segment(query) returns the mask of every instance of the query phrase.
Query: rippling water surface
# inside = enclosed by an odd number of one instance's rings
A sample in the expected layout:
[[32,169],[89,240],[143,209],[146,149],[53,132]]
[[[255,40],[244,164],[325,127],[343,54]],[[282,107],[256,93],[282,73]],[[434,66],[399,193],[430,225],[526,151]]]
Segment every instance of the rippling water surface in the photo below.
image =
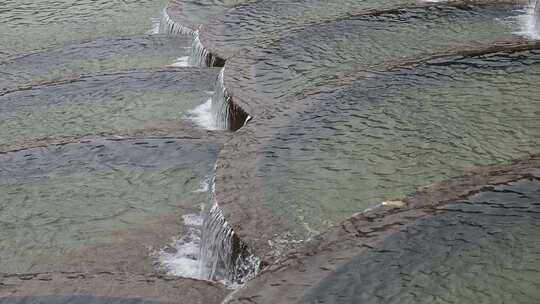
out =
[[174,131],[180,129],[182,120],[186,121],[188,111],[203,103],[208,96],[206,92],[212,89],[212,83],[217,74],[213,71],[171,69],[157,72],[138,72],[88,77],[19,90],[0,96],[0,145],[4,145],[27,142],[32,140],[55,137],[69,137],[100,134],[131,134],[147,130],[165,130]]
[[131,1],[84,0],[80,1],[22,0],[7,1],[3,0],[0,4],[0,49],[0,58],[11,55],[16,56],[33,50],[105,38],[129,37],[143,33],[151,28],[151,18],[156,16],[159,12],[160,7],[165,5],[168,1],[153,0]]
[[290,118],[290,124],[279,131],[263,150],[264,156],[259,165],[259,170],[266,180],[268,205],[284,216],[294,215],[318,229],[325,223],[342,219],[357,211],[387,200],[399,199],[418,188],[487,165],[499,163],[523,156],[540,148],[539,100],[531,97],[540,94],[536,84],[540,79],[540,54],[537,50],[511,53],[502,53],[422,65],[360,78],[330,94],[321,94],[322,101],[318,100],[312,108]]
[[[253,270],[260,260],[253,253],[266,257],[289,247],[263,252],[283,229],[289,238],[304,239],[384,201],[402,199],[419,188],[490,165],[503,165],[511,160],[540,151],[540,49],[531,33],[523,34],[525,18],[530,32],[533,8],[524,1],[491,1],[335,0],[154,0],[132,1],[0,0],[0,273],[52,271],[107,271],[153,273],[160,269],[151,253],[166,255],[175,267],[188,260],[196,273],[200,256],[219,257],[219,261],[204,261],[205,265],[228,265]],[[437,301],[476,298],[484,286],[540,297],[532,285],[514,287],[501,283],[506,279],[534,283],[538,275],[517,262],[537,256],[538,247],[534,244],[538,182],[524,180],[487,191],[451,205],[457,209],[422,221],[388,241],[389,257],[361,256],[306,295],[306,302],[370,301],[377,299],[410,301],[415,294],[419,303],[431,303],[430,291],[437,292]],[[223,70],[192,65],[209,62],[203,54],[227,60]],[[204,222],[198,216],[202,204],[212,202],[215,222]],[[213,129],[229,117],[241,129],[236,133]],[[446,245],[448,235],[472,239],[462,246]],[[485,238],[472,225],[456,228],[460,220],[485,225]],[[199,253],[196,241],[220,249],[224,252]],[[396,276],[389,260],[403,262],[403,272]],[[460,280],[472,283],[463,293],[453,293]],[[406,277],[410,282],[395,290],[396,280]],[[447,254],[448,260],[440,262],[431,252]],[[478,270],[478,257],[487,260],[484,271]],[[201,187],[201,181],[212,180],[216,185]],[[212,240],[200,230],[210,226]],[[335,294],[350,296],[336,301]],[[359,287],[373,288],[364,294]],[[478,207],[481,213],[467,212]]]
[[220,146],[219,136],[210,136],[188,120],[189,112],[206,101],[211,94],[218,71],[209,69],[183,68],[183,64],[190,52],[192,38],[154,34],[152,23],[168,1],[18,1],[0,1],[0,257],[0,273],[42,271],[113,271],[151,273],[158,270],[150,255],[184,231],[182,215],[199,213],[201,205],[209,201],[208,192],[200,184],[212,173]]
[[[173,236],[166,233],[179,229],[182,214],[198,212],[199,205],[208,199],[205,192],[197,192],[203,179],[211,173],[218,149],[216,144],[185,140],[150,139],[146,140],[101,140],[36,148],[0,155],[0,199],[2,203],[0,217],[1,234],[0,238],[1,272],[50,271],[63,264],[64,271],[70,268],[77,270],[90,266],[95,267],[111,258],[108,254],[128,257],[132,248],[123,244],[118,251],[114,251],[115,245],[127,240],[144,249],[145,243],[152,244],[152,238],[168,239]],[[85,251],[91,250],[94,246],[101,246],[99,251],[86,255]],[[86,257],[81,261],[69,255]],[[151,252],[143,250],[147,255]]]
[[522,180],[508,185],[502,185],[451,204],[444,209],[449,211],[419,221],[416,225],[392,236],[377,250],[357,257],[308,292],[303,303],[460,303],[466,302],[489,303],[503,303],[508,301],[519,303],[535,303],[540,296],[538,285],[540,278],[539,260],[540,256],[539,229],[540,183],[533,180]]
[[[337,75],[345,74],[351,70],[379,70],[408,61],[418,60],[440,53],[486,47],[496,42],[517,40],[520,38],[512,34],[517,27],[503,19],[519,13],[512,10],[513,6],[499,4],[497,5],[457,7],[441,5],[435,7],[395,10],[382,13],[343,17],[337,20],[316,24],[288,34],[261,50],[248,53],[252,67],[246,67],[245,58],[232,59],[231,67],[249,71],[238,83],[232,82],[231,86],[238,86],[254,95],[258,95],[266,103],[280,103],[283,99],[300,96],[311,90],[332,80]],[[235,78],[234,71],[230,77]]]

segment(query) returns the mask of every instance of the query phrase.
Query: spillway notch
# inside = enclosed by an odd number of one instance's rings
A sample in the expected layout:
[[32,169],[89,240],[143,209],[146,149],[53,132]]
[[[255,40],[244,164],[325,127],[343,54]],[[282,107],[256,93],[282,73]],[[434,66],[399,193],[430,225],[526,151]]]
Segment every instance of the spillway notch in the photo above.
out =
[[236,131],[242,127],[253,118],[238,105],[234,103],[232,96],[226,88],[224,82],[224,78],[225,68],[222,68],[217,78],[215,85],[215,92],[212,98],[211,111],[217,128],[232,131]]
[[193,33],[194,39],[192,45],[192,47],[189,64],[193,66],[208,67],[224,67],[225,63],[225,60],[211,53],[202,43],[199,34],[198,30]]
[[196,35],[196,31],[192,29],[174,21],[169,15],[166,8],[164,8],[161,13],[159,25],[159,34],[176,35],[187,35],[194,36]]
[[212,204],[205,208],[202,229],[202,236],[199,256],[201,261],[201,278],[210,281],[219,281],[229,286],[236,287],[241,285],[255,276],[260,270],[265,265],[260,258],[253,254],[249,247],[240,239],[226,219],[215,197],[215,185],[213,182],[212,193],[213,193]]

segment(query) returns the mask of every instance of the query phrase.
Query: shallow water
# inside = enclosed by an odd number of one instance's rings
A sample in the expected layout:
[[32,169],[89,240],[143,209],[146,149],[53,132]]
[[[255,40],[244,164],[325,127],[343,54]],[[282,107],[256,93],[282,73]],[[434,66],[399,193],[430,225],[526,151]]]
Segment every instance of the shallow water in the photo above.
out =
[[[201,264],[196,258],[201,242],[212,251],[205,265],[227,265],[218,276],[242,283],[244,278],[226,271],[245,267],[250,276],[260,261],[251,251],[266,255],[260,244],[268,245],[274,235],[272,217],[281,218],[293,238],[304,239],[360,211],[386,200],[400,199],[420,187],[488,165],[499,164],[540,150],[539,102],[540,54],[532,43],[526,51],[498,51],[477,56],[465,54],[472,49],[481,50],[502,42],[525,45],[517,20],[522,6],[501,1],[478,5],[402,0],[372,1],[271,0],[101,1],[0,1],[0,152],[0,272],[57,271],[154,273],[161,270],[194,277]],[[216,173],[216,197],[230,200],[216,202],[215,221],[182,221],[198,215],[202,204],[215,203],[199,183]],[[227,58],[224,76],[215,81],[219,70],[188,67],[193,62],[211,59],[188,57],[197,52]],[[224,126],[241,132],[220,136]],[[246,252],[255,262],[245,266]],[[160,11],[163,24],[156,24]]]
[[[208,201],[207,192],[198,192],[201,181],[212,171],[219,147],[215,144],[206,142],[171,139],[143,139],[139,140],[101,140],[43,147],[8,153],[0,155],[0,199],[2,203],[0,217],[1,233],[0,238],[1,272],[49,271],[50,264],[56,265],[60,262],[70,264],[62,258],[75,251],[80,252],[100,244],[113,244],[129,237],[130,231],[135,232],[140,230],[140,234],[130,237],[142,247],[148,240],[144,233],[146,229],[166,240],[174,235],[165,235],[172,230],[180,230],[181,215],[198,211],[200,204]],[[166,227],[171,217],[178,219],[176,226]],[[156,222],[161,222],[161,227],[150,226]]]
[[501,185],[450,204],[442,209],[447,211],[420,220],[414,225],[392,235],[380,246],[353,259],[306,293],[303,303],[493,303],[536,303],[540,297],[539,285],[540,279],[540,246],[539,238],[540,184],[537,180],[521,180],[507,185]]
[[208,192],[200,191],[200,184],[213,170],[221,144],[221,136],[209,134],[191,122],[190,113],[210,97],[218,70],[184,68],[193,38],[155,34],[155,21],[168,1],[34,1],[0,1],[0,152],[0,272],[60,271],[153,273],[159,270],[152,254],[184,232],[183,215],[199,212],[201,204],[209,202]]
[[19,56],[33,50],[103,39],[116,39],[120,37],[130,37],[142,34],[150,29],[152,23],[151,18],[156,17],[160,9],[168,2],[159,0],[126,1],[86,0],[76,2],[64,0],[53,1],[49,0],[17,0],[11,1],[3,0],[0,4],[0,50],[0,58],[11,56]]
[[249,1],[232,9],[217,17],[202,33],[205,44],[222,57],[229,58],[243,48],[261,47],[277,39],[294,31],[307,27],[312,23],[318,23],[325,20],[332,20],[341,18],[355,12],[371,9],[381,9],[391,7],[400,4],[404,5],[416,3],[415,1],[407,0],[371,1],[358,1],[344,0],[334,1],[312,0],[296,0],[292,1],[273,0],[269,1]]
[[0,145],[22,143],[43,138],[60,137],[78,137],[103,133],[108,134],[128,135],[145,130],[179,130],[182,121],[187,121],[188,112],[204,102],[208,97],[207,91],[212,89],[212,83],[217,75],[217,71],[205,70],[169,69],[155,72],[137,72],[78,78],[72,81],[58,82],[16,91],[0,96]]
[[189,38],[170,37],[158,35],[148,36],[144,35],[139,37],[105,40],[98,40],[43,50],[27,55],[16,57],[0,63],[1,76],[0,83],[0,92],[11,89],[36,83],[57,81],[68,78],[74,78],[81,75],[110,73],[136,69],[162,68],[172,64],[180,57],[188,56],[191,42]]
[[280,129],[260,151],[264,155],[259,162],[258,171],[266,188],[265,200],[268,207],[294,222],[299,229],[306,223],[313,229],[319,230],[354,213],[387,200],[399,199],[421,187],[488,165],[502,163],[540,149],[539,101],[531,96],[537,96],[540,92],[536,84],[540,79],[540,54],[537,50],[512,53],[502,53],[411,67],[358,79],[330,94],[326,92],[312,96],[314,106],[290,117],[289,125]]
[[331,21],[309,26],[289,34],[260,50],[249,52],[247,63],[243,56],[230,61],[229,82],[233,96],[238,91],[252,95],[265,107],[280,108],[280,104],[284,102],[292,103],[318,86],[333,83],[336,77],[356,70],[373,71],[384,69],[405,62],[418,60],[442,53],[490,46],[495,42],[519,40],[518,36],[512,34],[519,26],[503,20],[520,13],[511,5],[499,4],[480,6],[457,7],[440,4],[433,7],[397,10],[384,13],[350,16]]

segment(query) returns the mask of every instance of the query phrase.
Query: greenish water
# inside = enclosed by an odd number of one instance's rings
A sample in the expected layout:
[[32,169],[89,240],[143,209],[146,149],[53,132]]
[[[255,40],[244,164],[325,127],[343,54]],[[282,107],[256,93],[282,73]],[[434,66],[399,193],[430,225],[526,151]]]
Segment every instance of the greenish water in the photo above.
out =
[[137,131],[150,130],[177,130],[182,121],[187,121],[188,111],[203,103],[208,97],[207,91],[212,90],[212,84],[217,72],[207,71],[174,69],[169,71],[119,74],[107,76],[87,77],[71,82],[47,85],[29,90],[22,90],[0,96],[0,145],[16,144],[48,137],[73,137],[100,134],[132,134]]
[[0,59],[4,57],[19,56],[29,51],[105,38],[113,38],[135,36],[149,31],[152,27],[152,18],[157,17],[160,10],[168,2],[159,0],[126,1],[88,0],[69,1],[65,0],[52,1],[48,0],[14,0],[12,1],[2,1],[0,11]]
[[[85,143],[78,143],[25,150],[0,155],[0,228],[0,254],[2,258],[0,272],[50,271],[49,264],[73,263],[66,257],[74,252],[82,252],[98,244],[108,244],[108,248],[127,239],[144,248],[146,242],[150,242],[145,234],[147,228],[165,240],[173,236],[165,234],[180,230],[182,215],[199,212],[199,206],[209,199],[205,191],[199,192],[201,181],[211,174],[219,148],[216,144],[185,140],[149,140],[116,141],[98,140]],[[144,251],[146,256],[152,254],[149,248]],[[131,247],[126,247],[125,251],[129,251]],[[159,228],[154,227],[159,222]]]
[[421,219],[417,223],[394,234],[375,248],[356,257],[307,292],[302,303],[491,303],[537,303],[540,298],[540,251],[539,232],[540,182],[533,180],[522,180],[498,186],[465,199],[453,202],[444,208],[444,212]]
[[487,165],[502,164],[512,159],[525,156],[540,149],[540,102],[535,98],[540,92],[536,84],[540,81],[539,52],[531,51],[478,57],[407,68],[357,80],[332,95],[320,94],[329,102],[315,104],[310,108],[291,117],[289,126],[283,127],[263,150],[265,155],[259,163],[259,173],[265,180],[267,205],[281,215],[293,222],[301,232],[305,222],[315,231],[383,201],[400,199],[419,188]]

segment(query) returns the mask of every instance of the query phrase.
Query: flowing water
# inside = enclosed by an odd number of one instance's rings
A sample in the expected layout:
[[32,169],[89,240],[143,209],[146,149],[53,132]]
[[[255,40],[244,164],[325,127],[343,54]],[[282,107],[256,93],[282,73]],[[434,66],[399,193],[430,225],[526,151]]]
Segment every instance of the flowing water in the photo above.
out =
[[91,273],[98,271],[153,272],[159,269],[152,254],[169,243],[170,239],[188,232],[181,217],[198,212],[201,205],[210,203],[211,197],[207,191],[199,191],[200,182],[212,173],[222,141],[221,136],[208,134],[193,122],[193,111],[211,97],[219,70],[183,67],[191,51],[192,37],[164,35],[165,25],[152,24],[168,1],[77,1],[8,1],[0,2],[0,62],[0,185],[0,272],[85,271]]
[[[386,201],[400,200],[419,188],[491,165],[504,165],[514,159],[540,152],[540,48],[539,43],[540,1],[440,1],[204,0],[102,1],[0,0],[0,273],[60,272],[169,274],[225,283],[235,288],[256,276],[262,266],[278,260],[297,240],[306,240],[353,215]],[[477,236],[473,226],[458,227],[451,210],[418,222],[411,231],[398,232],[388,240],[388,257],[351,256],[349,266],[306,293],[305,303],[337,303],[351,299],[371,301],[375,294],[387,304],[397,299],[456,303],[481,297],[477,290],[505,290],[525,301],[540,298],[533,287],[537,276],[527,266],[537,255],[534,239],[537,182],[523,179],[454,203],[448,208],[466,208],[479,202],[482,214],[465,212],[464,219],[488,227],[485,237]],[[83,303],[139,303],[122,295],[59,299]],[[462,293],[450,292],[472,277],[479,256],[488,262],[477,283]],[[443,253],[447,234],[455,233],[482,245],[478,248],[467,244]],[[395,275],[385,262],[402,259],[404,272]],[[446,262],[424,254],[432,250],[448,255]],[[28,304],[36,298],[3,298],[0,289],[0,302],[14,300]],[[525,282],[517,287],[502,284],[505,279]],[[494,237],[501,227],[508,228],[500,242]],[[409,283],[393,288],[406,277]],[[366,273],[353,283],[349,278]],[[427,239],[441,243],[440,248],[430,243]],[[490,217],[498,212],[509,217]],[[414,245],[402,241],[410,237]],[[503,262],[505,271],[495,266]],[[56,297],[39,300],[54,302]]]
[[316,94],[310,97],[317,101],[314,106],[291,117],[290,125],[282,128],[263,149],[265,156],[259,163],[259,173],[265,176],[268,206],[286,217],[293,215],[298,227],[304,222],[316,230],[347,217],[356,210],[371,207],[383,201],[399,199],[418,188],[483,166],[511,160],[540,149],[540,123],[538,119],[540,100],[531,97],[540,94],[537,84],[540,79],[540,51],[525,51],[512,53],[501,53],[417,66],[357,79],[330,95],[321,93],[322,102]]
[[[130,263],[129,256],[136,253],[124,251],[138,247],[146,255],[150,254],[144,247],[158,243],[152,238],[161,238],[164,243],[172,236],[166,234],[179,229],[182,215],[196,211],[199,205],[209,199],[206,193],[197,192],[201,180],[212,171],[219,147],[211,142],[171,139],[121,140],[96,140],[15,151],[0,155],[0,198],[2,202],[0,248],[2,255],[1,272],[21,272],[52,271],[61,264],[64,270],[87,267],[102,269],[100,262],[106,264],[108,259],[125,259],[124,263]],[[127,241],[137,242],[130,247],[122,243]],[[65,257],[71,255],[76,257],[66,261]]]
[[446,206],[447,211],[419,221],[416,225],[392,236],[378,250],[356,257],[348,264],[306,293],[304,303],[461,303],[467,302],[484,303],[535,303],[540,296],[538,285],[540,278],[539,260],[540,256],[539,230],[540,182],[533,180],[522,180],[506,185],[501,185]]

